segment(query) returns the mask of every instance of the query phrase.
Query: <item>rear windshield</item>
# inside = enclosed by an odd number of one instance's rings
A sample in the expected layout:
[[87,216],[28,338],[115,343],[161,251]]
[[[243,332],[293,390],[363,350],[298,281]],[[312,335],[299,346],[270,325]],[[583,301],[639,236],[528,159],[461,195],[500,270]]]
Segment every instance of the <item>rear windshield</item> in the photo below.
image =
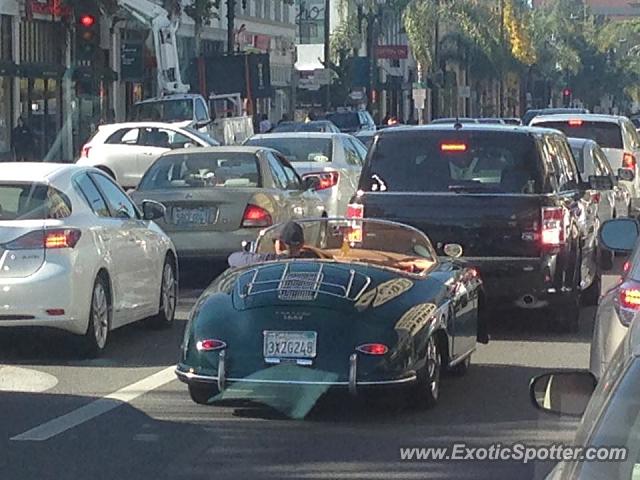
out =
[[163,156],[150,168],[141,181],[138,190],[143,191],[148,190],[180,188],[227,187],[261,187],[261,181],[257,157],[250,153],[222,153],[180,154],[172,154]]
[[40,183],[0,183],[0,221],[23,220],[58,219],[68,217],[71,213],[71,203],[67,196],[54,188]]
[[332,138],[303,138],[299,137],[281,138],[274,138],[266,137],[251,139],[247,142],[247,145],[261,146],[271,148],[280,152],[290,162],[332,162]]
[[458,192],[540,193],[542,181],[538,171],[538,152],[534,139],[528,135],[499,132],[453,132],[424,132],[419,135],[410,132],[392,135],[382,135],[373,147],[361,176],[360,189],[368,191]]
[[339,129],[351,129],[360,127],[360,123],[359,116],[357,112],[344,112],[342,113],[333,113],[327,115],[327,119],[336,125]]
[[597,142],[603,148],[611,148],[622,149],[623,147],[621,128],[618,124],[605,122],[577,122],[561,121],[550,121],[546,122],[536,122],[535,126],[540,127],[551,128],[559,130],[569,137],[591,139]]

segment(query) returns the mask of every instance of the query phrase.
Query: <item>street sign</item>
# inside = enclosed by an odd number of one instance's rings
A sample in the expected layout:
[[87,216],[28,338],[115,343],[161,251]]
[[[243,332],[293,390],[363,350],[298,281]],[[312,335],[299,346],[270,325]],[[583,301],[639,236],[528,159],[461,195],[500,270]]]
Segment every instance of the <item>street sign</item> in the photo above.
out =
[[144,77],[143,44],[142,42],[123,42],[121,50],[120,79],[123,81],[141,81]]
[[408,57],[408,45],[375,45],[375,54],[376,58],[381,59],[394,59],[392,60],[407,59]]
[[415,106],[418,108],[423,108],[426,101],[426,89],[422,88],[417,88],[419,89],[414,89],[412,90],[412,94]]
[[459,86],[458,89],[458,96],[461,98],[470,98],[471,96],[471,90],[470,86]]
[[331,70],[329,69],[315,69],[313,72],[313,78],[314,76],[316,82],[320,85],[327,85],[331,83]]
[[349,93],[349,97],[350,99],[355,101],[359,101],[364,99],[364,92],[359,90],[354,90]]

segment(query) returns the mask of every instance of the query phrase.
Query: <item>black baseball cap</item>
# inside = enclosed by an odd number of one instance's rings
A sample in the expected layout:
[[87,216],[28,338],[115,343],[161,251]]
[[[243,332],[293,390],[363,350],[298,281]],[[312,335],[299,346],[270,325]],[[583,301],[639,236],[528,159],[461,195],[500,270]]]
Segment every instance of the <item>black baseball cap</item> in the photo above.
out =
[[279,240],[283,242],[288,245],[299,246],[304,245],[304,235],[302,227],[297,223],[292,221],[288,221],[282,228],[279,235]]

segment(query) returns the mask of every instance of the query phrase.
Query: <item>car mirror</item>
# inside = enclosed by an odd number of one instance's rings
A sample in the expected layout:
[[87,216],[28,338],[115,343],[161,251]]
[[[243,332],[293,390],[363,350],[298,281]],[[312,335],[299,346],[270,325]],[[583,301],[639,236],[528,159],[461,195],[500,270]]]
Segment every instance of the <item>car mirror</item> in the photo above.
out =
[[626,181],[633,181],[635,178],[635,174],[634,170],[626,168],[622,168],[618,169],[618,176],[619,180]]
[[591,175],[589,178],[589,184],[590,188],[597,190],[609,190],[613,189],[614,185],[612,180],[610,176],[604,176]]
[[453,258],[459,258],[462,256],[463,252],[463,248],[461,245],[453,243],[454,244],[448,244],[444,245],[443,250],[443,251],[448,257]]
[[246,252],[253,252],[255,247],[255,242],[249,241],[242,241],[241,246],[242,246],[242,250]]
[[626,253],[630,253],[634,247],[640,232],[640,226],[637,220],[630,218],[616,218],[603,223],[599,231],[599,243],[607,249],[613,252]]
[[304,177],[302,183],[303,190],[316,190],[319,184],[319,178],[316,176],[307,176],[309,177]]
[[162,204],[158,202],[151,200],[144,200],[142,203],[143,216],[144,220],[154,220],[165,217],[166,212],[166,207]]
[[580,371],[568,372],[552,372],[543,374],[533,378],[530,383],[530,398],[534,406],[538,409],[551,413],[580,417],[586,409],[597,382],[593,374],[587,371]]

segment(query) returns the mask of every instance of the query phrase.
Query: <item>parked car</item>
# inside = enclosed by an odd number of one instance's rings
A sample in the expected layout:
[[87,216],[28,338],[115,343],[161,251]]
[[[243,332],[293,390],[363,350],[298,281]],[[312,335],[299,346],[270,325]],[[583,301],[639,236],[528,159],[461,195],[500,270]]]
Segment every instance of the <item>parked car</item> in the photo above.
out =
[[177,296],[177,258],[171,239],[152,221],[164,215],[164,206],[150,201],[142,202],[140,211],[111,178],[99,170],[82,166],[45,163],[4,163],[0,171],[0,253],[0,285],[3,307],[0,313],[0,327],[42,327],[56,328],[78,335],[83,353],[94,356],[104,351],[110,331],[132,322],[149,317],[156,326],[169,326],[173,323]]
[[[553,480],[634,479],[637,475],[640,452],[640,425],[637,420],[640,415],[640,324],[635,321],[613,356],[608,367],[599,381],[589,371],[559,371],[547,372],[532,379],[530,385],[530,397],[535,407],[543,411],[568,417],[582,417],[571,445],[582,449],[581,453],[586,455],[559,462],[546,479]],[[590,454],[596,457],[586,458],[587,449],[593,449]]]
[[554,108],[532,109],[526,111],[522,119],[522,124],[526,126],[529,125],[532,119],[538,116],[545,115],[570,114],[588,114],[590,110],[583,108],[564,108]]
[[239,250],[243,241],[252,241],[256,239],[259,229],[287,220],[308,217],[319,217],[325,214],[323,201],[315,190],[317,185],[315,179],[302,180],[291,165],[280,153],[265,147],[230,146],[213,148],[176,150],[162,155],[145,174],[137,189],[129,194],[138,205],[149,199],[162,203],[167,209],[167,216],[157,221],[173,240],[180,258],[204,258],[226,260],[230,253]]
[[459,248],[462,252],[461,261],[480,270],[491,305],[536,309],[551,307],[557,328],[574,332],[578,327],[580,296],[586,303],[595,303],[600,290],[596,259],[596,207],[591,200],[591,194],[583,185],[566,137],[557,131],[513,126],[468,124],[463,126],[435,125],[385,130],[377,133],[376,140],[367,157],[353,203],[366,218],[383,218],[411,225],[429,234],[439,254],[446,254],[447,248]]
[[[466,373],[478,340],[488,341],[479,334],[484,299],[481,281],[474,270],[447,260],[439,260],[428,238],[421,232],[411,227],[382,220],[311,219],[298,222],[305,233],[305,242],[298,259],[288,257],[228,270],[215,280],[201,297],[186,329],[176,373],[188,386],[192,401],[207,405],[229,385],[270,386],[270,396],[277,395],[277,387],[301,385],[313,386],[321,393],[331,388],[365,395],[375,389],[406,388],[412,401],[426,407],[434,405],[440,396],[440,374],[446,370]],[[261,233],[252,251],[262,253],[275,253],[274,244],[282,227],[276,226]],[[306,235],[308,231],[325,231],[326,235]]]
[[220,145],[206,134],[188,127],[181,127],[171,124],[146,122],[101,125],[93,137],[82,147],[80,157],[76,163],[85,166],[95,166],[109,175],[125,188],[134,188],[149,166],[162,154],[173,149],[189,147],[204,147]]
[[336,133],[340,133],[340,129],[330,121],[326,120],[315,120],[317,121],[301,122],[281,122],[272,128],[272,129],[269,133],[301,132],[313,132]]
[[345,111],[331,112],[326,114],[325,118],[334,124],[344,133],[355,133],[364,130],[376,130],[375,121],[369,112],[365,110],[358,110],[356,111]]
[[600,300],[595,316],[594,330],[590,354],[590,370],[599,379],[607,367],[611,357],[626,334],[630,325],[640,314],[640,249],[637,242],[640,226],[636,220],[627,218],[621,218],[603,223],[599,234],[602,253],[602,269],[604,274],[612,277],[613,288],[606,291]]
[[575,115],[559,115],[539,116],[532,120],[531,125],[535,126],[558,129],[570,137],[587,138],[596,141],[603,150],[607,157],[611,166],[618,175],[620,184],[628,190],[631,195],[629,209],[630,215],[637,216],[640,212],[640,167],[637,162],[640,157],[640,138],[634,126],[626,117],[607,115],[579,114]]
[[326,210],[329,216],[337,216],[344,215],[350,198],[355,193],[364,159],[367,153],[366,147],[358,140],[351,135],[330,133],[276,133],[278,134],[256,135],[247,141],[245,145],[249,145],[273,148],[281,153],[295,168],[305,178],[315,177],[318,181],[317,190],[324,202]]
[[626,188],[619,186],[617,178],[605,154],[596,142],[590,139],[574,138],[568,138],[569,142],[583,180],[588,180],[592,177],[598,177],[594,180],[600,184],[593,198],[598,207],[598,217],[601,223],[614,217],[628,217],[628,208],[630,196]]

